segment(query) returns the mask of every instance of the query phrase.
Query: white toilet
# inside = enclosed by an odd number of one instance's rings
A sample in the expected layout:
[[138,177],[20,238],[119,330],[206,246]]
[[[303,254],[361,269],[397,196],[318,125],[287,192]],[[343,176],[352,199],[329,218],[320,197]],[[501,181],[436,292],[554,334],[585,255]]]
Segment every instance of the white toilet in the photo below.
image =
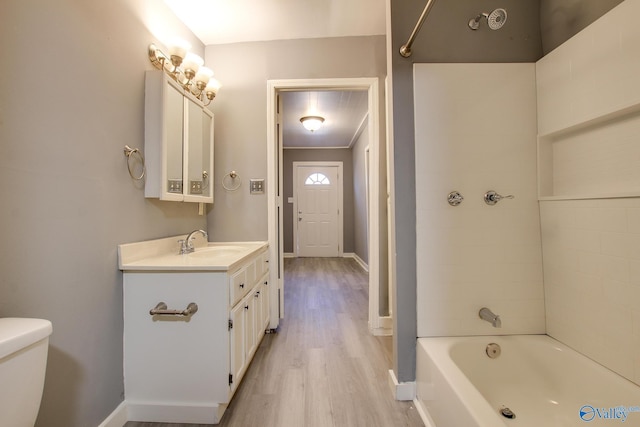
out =
[[33,427],[37,417],[41,401],[45,376],[49,337],[52,332],[52,324],[49,320],[26,318],[0,318],[0,426],[23,427]]

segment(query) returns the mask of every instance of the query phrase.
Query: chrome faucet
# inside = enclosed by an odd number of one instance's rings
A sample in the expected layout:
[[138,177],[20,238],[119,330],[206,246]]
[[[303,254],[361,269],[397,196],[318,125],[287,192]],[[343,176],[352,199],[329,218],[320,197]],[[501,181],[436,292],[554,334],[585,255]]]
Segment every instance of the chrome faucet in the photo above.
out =
[[501,328],[501,320],[499,316],[499,315],[494,314],[489,308],[484,307],[480,309],[479,313],[479,317],[484,320],[492,324],[493,327],[497,328]]
[[179,254],[185,254],[194,252],[195,248],[194,248],[192,239],[196,233],[201,233],[205,239],[209,237],[206,231],[199,229],[193,231],[188,234],[185,240],[179,240],[180,245],[181,245]]

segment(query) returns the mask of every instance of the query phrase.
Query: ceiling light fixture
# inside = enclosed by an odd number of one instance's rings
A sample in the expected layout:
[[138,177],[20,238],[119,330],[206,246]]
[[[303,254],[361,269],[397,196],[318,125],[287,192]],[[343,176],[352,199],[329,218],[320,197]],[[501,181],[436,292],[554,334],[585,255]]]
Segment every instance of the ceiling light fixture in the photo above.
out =
[[300,121],[305,128],[310,131],[313,132],[319,129],[322,125],[325,119],[323,117],[319,116],[305,116],[300,119]]
[[149,59],[155,67],[164,71],[174,80],[180,84],[186,90],[202,101],[205,105],[209,105],[216,95],[221,86],[220,82],[213,77],[213,70],[203,66],[204,62],[202,58],[188,51],[191,46],[186,42],[182,40],[175,40],[168,50],[169,55],[166,54],[153,44],[150,44],[148,50]]

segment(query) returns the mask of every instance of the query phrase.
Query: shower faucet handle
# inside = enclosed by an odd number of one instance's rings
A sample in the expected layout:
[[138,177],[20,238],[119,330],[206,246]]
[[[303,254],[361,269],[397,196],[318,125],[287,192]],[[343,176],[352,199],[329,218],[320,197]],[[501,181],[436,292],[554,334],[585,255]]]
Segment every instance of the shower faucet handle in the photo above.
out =
[[452,206],[456,206],[460,204],[464,199],[464,198],[458,191],[454,191],[448,194],[448,203]]
[[514,199],[515,196],[511,195],[509,195],[503,196],[492,190],[485,193],[484,198],[485,203],[489,205],[494,205],[498,202],[503,199]]

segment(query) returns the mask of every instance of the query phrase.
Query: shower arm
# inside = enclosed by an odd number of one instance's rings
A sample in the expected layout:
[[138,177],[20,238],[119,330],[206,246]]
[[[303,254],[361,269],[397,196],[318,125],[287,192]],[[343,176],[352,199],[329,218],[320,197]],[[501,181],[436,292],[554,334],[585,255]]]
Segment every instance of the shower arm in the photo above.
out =
[[400,55],[405,58],[411,57],[412,52],[411,47],[425,20],[435,0],[427,0],[427,3],[406,44],[402,45],[400,49]]

